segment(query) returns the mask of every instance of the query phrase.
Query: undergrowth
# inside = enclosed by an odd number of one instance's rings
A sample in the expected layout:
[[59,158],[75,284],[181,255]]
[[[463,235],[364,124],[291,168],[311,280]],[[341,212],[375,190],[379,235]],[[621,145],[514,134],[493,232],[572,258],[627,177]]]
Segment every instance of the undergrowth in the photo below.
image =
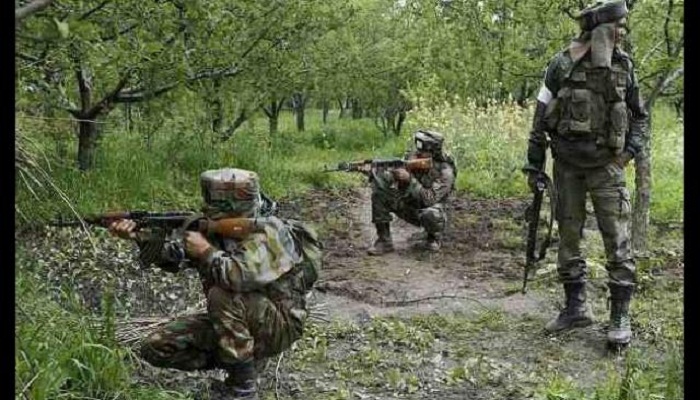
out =
[[[71,287],[49,288],[36,277],[30,270],[36,267],[19,248],[18,260],[25,272],[17,274],[15,284],[16,295],[18,299],[15,310],[15,396],[19,399],[77,399],[81,398],[134,400],[159,399],[186,399],[184,395],[155,387],[139,386],[131,383],[132,365],[130,351],[117,345],[114,335],[114,306],[113,297],[106,295],[103,300],[102,313],[97,317],[84,309]],[[50,295],[48,291],[59,291],[60,302]]]

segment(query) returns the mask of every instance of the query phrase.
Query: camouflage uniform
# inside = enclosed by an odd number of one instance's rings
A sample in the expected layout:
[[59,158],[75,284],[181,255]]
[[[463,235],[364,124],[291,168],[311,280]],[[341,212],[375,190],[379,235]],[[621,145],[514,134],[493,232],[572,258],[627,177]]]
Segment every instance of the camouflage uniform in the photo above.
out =
[[[433,162],[433,168],[427,171],[413,172],[409,182],[404,185],[395,182],[391,171],[384,170],[372,176],[372,221],[377,228],[379,242],[391,243],[389,227],[392,218],[391,213],[411,224],[425,228],[427,235],[428,244],[437,242],[446,225],[445,202],[454,188],[456,173],[454,161],[441,151],[442,135],[435,132],[429,132],[432,136],[438,138],[441,147],[432,154]],[[405,156],[406,160],[418,158],[426,151],[412,151]]]
[[[227,370],[233,386],[234,396],[244,397],[255,393],[253,362],[287,350],[302,334],[307,313],[305,296],[318,276],[321,263],[320,246],[314,233],[299,222],[272,217],[264,217],[264,229],[250,234],[242,240],[211,236],[207,238],[214,248],[200,261],[187,260],[182,241],[174,240],[158,243],[147,237],[138,240],[144,265],[152,263],[170,272],[176,272],[186,267],[195,267],[199,273],[207,303],[207,313],[178,319],[148,337],[141,349],[141,356],[154,366],[187,370],[201,370],[220,368]],[[219,216],[232,212],[228,210]],[[241,216],[241,210],[234,214]]]
[[619,162],[621,158],[632,159],[643,150],[648,120],[630,57],[611,42],[609,32],[615,32],[616,23],[628,13],[623,3],[608,3],[606,11],[615,17],[584,18],[592,13],[584,11],[581,23],[587,30],[565,50],[556,55],[547,68],[543,86],[539,93],[536,113],[529,141],[527,170],[536,171],[543,169],[547,139],[545,132],[549,133],[554,164],[554,184],[558,194],[557,215],[560,237],[558,257],[558,272],[566,291],[567,307],[558,317],[547,325],[547,330],[554,331],[592,323],[592,316],[586,302],[585,280],[587,271],[580,247],[586,215],[586,194],[590,193],[600,231],[604,241],[612,300],[611,325],[608,338],[611,343],[627,343],[630,335],[628,315],[629,302],[635,282],[635,267],[629,242],[630,197],[626,184],[624,171]]

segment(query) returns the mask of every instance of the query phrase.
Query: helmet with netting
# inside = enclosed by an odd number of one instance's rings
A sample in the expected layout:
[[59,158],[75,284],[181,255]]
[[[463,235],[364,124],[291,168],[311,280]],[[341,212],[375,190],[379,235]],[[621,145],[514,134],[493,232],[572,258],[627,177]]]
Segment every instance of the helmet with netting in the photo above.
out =
[[254,172],[242,169],[224,168],[225,169],[209,170],[202,173],[200,179],[202,194],[208,213],[213,214],[221,214],[230,216],[249,217],[256,216],[260,210],[261,202],[261,196],[258,175]]
[[414,142],[417,150],[423,152],[427,152],[435,154],[442,152],[444,137],[441,133],[433,131],[425,130],[419,130],[414,133]]
[[585,8],[579,12],[577,16],[580,26],[583,31],[590,31],[599,25],[608,23],[617,22],[627,17],[628,13],[627,5],[625,0],[617,0],[599,1],[592,5]]

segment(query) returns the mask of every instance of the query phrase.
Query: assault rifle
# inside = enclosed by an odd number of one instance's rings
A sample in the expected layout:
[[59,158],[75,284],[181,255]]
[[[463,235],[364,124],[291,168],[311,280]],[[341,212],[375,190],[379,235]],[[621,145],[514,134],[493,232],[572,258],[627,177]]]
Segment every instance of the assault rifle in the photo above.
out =
[[[556,206],[556,196],[551,179],[544,171],[530,169],[525,172],[536,173],[536,186],[532,203],[528,208],[527,227],[526,262],[524,270],[522,292],[524,295],[527,291],[527,286],[529,275],[536,269],[536,263],[543,259],[551,242],[553,222],[555,216]],[[540,218],[540,213],[545,191],[547,191],[550,201],[550,215],[548,223],[548,230],[547,235],[540,246],[539,252],[537,252],[537,235]]]
[[216,234],[226,237],[240,237],[263,226],[265,218],[277,213],[277,203],[262,194],[261,218],[230,218],[215,220],[211,220],[194,211],[168,211],[164,212],[138,211],[119,211],[88,215],[80,219],[66,219],[60,215],[54,220],[49,222],[49,226],[64,227],[80,227],[86,225],[92,225],[107,228],[114,222],[124,219],[133,220],[136,224],[135,230],[148,229],[155,229],[167,232],[178,230],[198,231],[204,234]]
[[389,159],[370,159],[361,161],[347,162],[339,162],[335,168],[330,168],[326,167],[322,172],[335,172],[339,171],[346,172],[359,172],[367,175],[374,171],[385,169],[391,169],[404,168],[410,172],[428,170],[432,168],[433,162],[431,158],[422,158],[407,160],[396,158]]
[[172,231],[180,229],[186,231],[196,231],[206,235],[214,234],[231,238],[240,238],[265,226],[266,217],[254,218],[228,218],[212,220],[192,212],[166,212],[126,211],[124,212],[111,212],[87,216],[80,220],[65,220],[60,217],[49,223],[50,226],[65,227],[75,227],[83,224],[100,226],[106,228],[113,222],[123,219],[133,220],[136,224],[135,231],[143,229],[158,229],[164,231]]

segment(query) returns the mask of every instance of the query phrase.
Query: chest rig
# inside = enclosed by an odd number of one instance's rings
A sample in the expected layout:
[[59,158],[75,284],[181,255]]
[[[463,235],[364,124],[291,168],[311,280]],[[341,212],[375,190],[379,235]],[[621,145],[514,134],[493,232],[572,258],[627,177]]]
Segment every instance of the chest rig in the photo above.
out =
[[615,154],[621,154],[629,126],[627,105],[625,100],[627,92],[628,66],[625,59],[614,57],[610,69],[592,67],[589,54],[577,62],[573,63],[564,74],[555,98],[548,105],[545,118],[548,128],[562,139],[574,141],[581,140],[594,140],[598,146],[607,147]]

